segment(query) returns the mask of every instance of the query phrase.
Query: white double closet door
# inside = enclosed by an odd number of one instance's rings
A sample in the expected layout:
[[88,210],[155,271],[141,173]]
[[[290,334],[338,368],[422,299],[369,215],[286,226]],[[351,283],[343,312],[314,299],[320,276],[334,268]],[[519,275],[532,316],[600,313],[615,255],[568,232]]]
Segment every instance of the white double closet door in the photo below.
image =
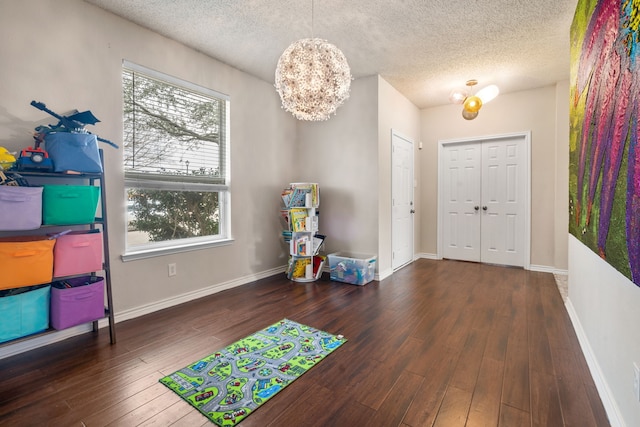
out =
[[528,266],[528,251],[525,251],[529,238],[527,231],[529,202],[528,181],[528,137],[523,134],[509,137],[447,144],[442,145],[441,158],[441,219],[442,254],[444,258],[514,266]]

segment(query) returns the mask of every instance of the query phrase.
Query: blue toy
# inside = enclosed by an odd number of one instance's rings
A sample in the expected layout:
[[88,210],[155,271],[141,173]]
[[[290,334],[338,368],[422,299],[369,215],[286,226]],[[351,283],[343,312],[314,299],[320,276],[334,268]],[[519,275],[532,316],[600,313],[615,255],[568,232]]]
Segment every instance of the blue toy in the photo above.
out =
[[[101,121],[93,115],[91,111],[77,112],[69,116],[63,116],[58,114],[47,108],[45,104],[41,102],[31,101],[30,105],[34,106],[36,108],[46,112],[59,120],[58,125],[40,126],[35,128],[37,135],[43,135],[50,132],[63,132],[90,133],[83,128],[88,124],[94,125],[96,123]],[[104,142],[118,149],[118,146],[112,142],[103,138],[96,137],[98,141]]]

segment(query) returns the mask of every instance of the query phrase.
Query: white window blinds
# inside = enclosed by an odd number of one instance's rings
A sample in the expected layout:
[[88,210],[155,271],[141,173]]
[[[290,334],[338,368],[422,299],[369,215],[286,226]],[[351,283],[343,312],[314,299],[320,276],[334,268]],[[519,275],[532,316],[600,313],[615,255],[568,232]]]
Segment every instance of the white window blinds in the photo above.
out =
[[124,163],[127,185],[139,187],[185,189],[204,191],[227,190],[227,114],[229,98],[225,95],[165,75],[157,76],[155,72],[126,62],[123,69],[124,107]]

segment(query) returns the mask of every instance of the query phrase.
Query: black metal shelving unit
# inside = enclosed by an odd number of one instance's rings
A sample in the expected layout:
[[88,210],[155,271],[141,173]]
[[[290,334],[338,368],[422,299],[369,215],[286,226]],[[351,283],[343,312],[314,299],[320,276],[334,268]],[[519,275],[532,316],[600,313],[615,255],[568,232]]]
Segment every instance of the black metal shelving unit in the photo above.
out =
[[[99,214],[92,223],[67,225],[79,230],[83,228],[91,230],[101,229],[103,245],[103,268],[105,284],[106,299],[105,316],[108,320],[110,340],[113,345],[116,341],[116,336],[113,305],[110,265],[110,254],[109,247],[105,177],[104,176],[104,163],[102,149],[100,151],[103,173],[63,173],[32,171],[16,171],[31,184],[37,180],[37,185],[59,181],[66,181],[83,182],[87,185],[100,187]],[[9,341],[0,344],[0,346],[9,345],[44,334],[53,332],[51,329],[43,332]],[[51,226],[43,225],[39,229],[33,231],[42,233],[46,230],[54,228],[59,228],[62,226]],[[92,322],[94,332],[98,331],[99,319]],[[2,235],[8,235],[8,232],[2,232]],[[59,280],[60,278],[54,276],[54,280]],[[11,232],[12,236],[17,232]],[[98,272],[92,272],[93,275]]]

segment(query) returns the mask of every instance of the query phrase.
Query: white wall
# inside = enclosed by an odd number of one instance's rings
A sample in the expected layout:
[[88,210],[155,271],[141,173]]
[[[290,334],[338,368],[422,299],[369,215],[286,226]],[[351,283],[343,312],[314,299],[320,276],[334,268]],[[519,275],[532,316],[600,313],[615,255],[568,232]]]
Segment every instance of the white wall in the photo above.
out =
[[[378,269],[381,277],[386,277],[392,273],[392,185],[391,179],[392,173],[392,130],[400,133],[414,142],[414,178],[416,182],[421,183],[421,167],[418,148],[420,140],[420,110],[386,81],[381,76],[378,80],[378,91],[379,95],[378,112],[378,167],[380,172],[378,178],[378,234],[379,238],[378,247]],[[421,232],[421,225],[418,212],[414,217],[414,254],[418,251]],[[420,206],[420,184],[414,190],[414,206]]]
[[[418,141],[419,135],[419,109],[378,76],[371,76],[352,81],[350,97],[331,119],[325,122],[298,123],[299,148],[305,161],[299,170],[300,180],[321,182],[320,230],[327,234],[326,252],[346,251],[378,255],[377,270],[379,277],[385,277],[391,273],[391,128]],[[419,164],[415,175],[419,178]]]
[[555,220],[554,265],[555,269],[561,272],[565,272],[568,268],[568,252],[566,235],[569,228],[569,216],[568,212],[569,200],[569,132],[570,128],[569,121],[569,81],[567,80],[556,84],[556,139],[555,162]]
[[325,252],[347,251],[373,254],[377,251],[378,239],[376,231],[378,226],[377,203],[378,198],[377,135],[377,77],[371,76],[352,81],[350,97],[328,121],[314,122],[299,122],[297,143],[300,156],[296,162],[298,174],[297,181],[319,182],[320,186],[320,210],[319,226],[321,233],[327,235]]
[[[124,59],[227,94],[231,97],[231,137],[232,245],[123,263],[120,258],[125,249],[125,232],[122,149],[116,150],[104,144],[114,305],[117,318],[156,307],[176,298],[196,297],[213,290],[236,285],[267,274],[286,264],[286,253],[280,242],[279,195],[284,185],[296,176],[292,167],[297,161],[296,120],[280,108],[279,98],[271,83],[259,80],[186,47],[79,0],[0,1],[0,146],[18,150],[32,144],[31,132],[37,124],[56,122],[53,118],[29,105],[31,100],[43,101],[52,109],[65,114],[72,109],[91,110],[102,122],[89,130],[122,146],[122,99],[121,66]],[[167,277],[167,265],[170,261],[177,264],[177,277]]]
[[569,234],[569,294],[567,306],[601,396],[613,425],[628,426],[640,426],[640,403],[635,398],[633,392],[633,362],[640,366],[640,334],[638,330],[640,323],[640,288],[634,284],[574,237]]
[[[557,85],[532,90],[500,95],[490,103],[484,106],[475,120],[469,121],[462,119],[460,105],[450,105],[421,110],[421,129],[424,148],[420,153],[422,177],[420,220],[423,226],[419,251],[426,255],[437,254],[437,196],[438,174],[438,144],[440,140],[495,135],[526,131],[531,131],[531,268],[546,270],[565,270],[567,265],[556,265],[563,260],[562,254],[566,252],[566,241],[555,241],[556,223],[566,218],[567,202],[558,203],[557,193],[566,192],[567,186],[557,189],[556,171],[568,167],[568,157],[557,158],[557,151],[568,150],[568,132],[562,136],[565,140],[556,140],[563,133],[558,130],[558,118],[568,117],[568,102],[557,94],[567,92],[568,83],[563,82]],[[568,127],[568,118],[565,122]]]

